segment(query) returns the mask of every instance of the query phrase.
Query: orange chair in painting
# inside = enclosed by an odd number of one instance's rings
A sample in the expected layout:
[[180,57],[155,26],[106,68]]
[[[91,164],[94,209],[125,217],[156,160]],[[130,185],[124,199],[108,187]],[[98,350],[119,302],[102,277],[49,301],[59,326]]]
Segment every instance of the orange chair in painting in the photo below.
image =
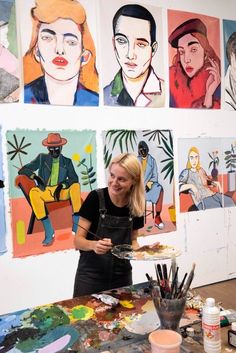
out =
[[[36,186],[34,180],[25,175],[17,175],[15,181],[15,186],[21,189],[32,210],[28,227],[27,234],[32,234],[33,232],[34,227],[36,219],[36,217],[34,213],[30,202],[29,193],[31,189],[32,188]],[[64,208],[70,206],[70,200],[65,200],[67,201],[59,201],[47,202],[45,206],[46,206],[46,210],[47,214],[48,214],[58,209]],[[70,221],[71,223],[71,218]]]

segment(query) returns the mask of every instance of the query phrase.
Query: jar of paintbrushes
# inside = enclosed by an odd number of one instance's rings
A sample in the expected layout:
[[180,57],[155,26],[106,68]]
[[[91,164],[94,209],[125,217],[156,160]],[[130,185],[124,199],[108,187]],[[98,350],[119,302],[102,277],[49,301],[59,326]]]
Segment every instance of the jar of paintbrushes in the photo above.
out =
[[195,264],[193,264],[192,268],[189,274],[186,272],[182,279],[179,279],[178,272],[179,272],[179,268],[176,264],[175,260],[172,260],[170,269],[168,274],[167,264],[155,264],[156,275],[157,279],[155,280],[147,274],[146,275],[149,280],[151,290],[151,294],[154,304],[157,313],[160,321],[160,329],[170,329],[175,331],[179,331],[179,324],[184,312],[187,298],[187,293],[189,289],[192,282],[194,276]]

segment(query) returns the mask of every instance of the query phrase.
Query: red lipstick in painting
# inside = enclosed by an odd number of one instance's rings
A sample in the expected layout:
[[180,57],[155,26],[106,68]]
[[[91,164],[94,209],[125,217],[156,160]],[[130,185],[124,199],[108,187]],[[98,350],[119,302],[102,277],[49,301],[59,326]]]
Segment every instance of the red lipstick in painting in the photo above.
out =
[[188,65],[185,69],[187,73],[192,73],[193,69],[194,71],[193,67],[189,66]]
[[57,56],[59,57],[55,57],[52,62],[54,62],[52,63],[58,66],[65,66],[69,63],[68,62],[65,58],[61,57]]

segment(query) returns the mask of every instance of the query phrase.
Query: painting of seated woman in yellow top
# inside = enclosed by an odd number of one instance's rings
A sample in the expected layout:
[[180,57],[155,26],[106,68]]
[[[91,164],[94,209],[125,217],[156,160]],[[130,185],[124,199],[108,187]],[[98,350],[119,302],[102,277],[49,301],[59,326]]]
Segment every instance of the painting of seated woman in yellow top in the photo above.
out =
[[[96,68],[96,56],[94,42],[87,21],[87,16],[86,11],[80,2],[68,0],[38,0],[32,3],[31,8],[26,7],[29,3],[20,5],[26,8],[22,11],[26,17],[26,12],[30,13],[32,25],[31,38],[28,43],[24,57],[24,103],[63,105],[86,106],[97,106],[99,101],[98,90],[98,74]],[[23,20],[24,25],[23,32],[26,33],[27,28]]]

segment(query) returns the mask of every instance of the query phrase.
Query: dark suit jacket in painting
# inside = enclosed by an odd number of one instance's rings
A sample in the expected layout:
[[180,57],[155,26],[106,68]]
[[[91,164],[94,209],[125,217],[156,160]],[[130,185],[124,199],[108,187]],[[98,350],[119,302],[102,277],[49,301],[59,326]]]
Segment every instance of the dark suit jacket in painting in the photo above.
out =
[[[18,173],[21,175],[26,175],[30,178],[34,172],[38,170],[38,176],[42,178],[45,184],[48,186],[52,168],[52,159],[51,155],[41,153],[32,161],[21,168]],[[59,157],[59,169],[58,184],[63,183],[67,187],[71,186],[74,183],[78,183],[78,177],[76,173],[72,162],[70,158],[65,157],[61,154]]]

